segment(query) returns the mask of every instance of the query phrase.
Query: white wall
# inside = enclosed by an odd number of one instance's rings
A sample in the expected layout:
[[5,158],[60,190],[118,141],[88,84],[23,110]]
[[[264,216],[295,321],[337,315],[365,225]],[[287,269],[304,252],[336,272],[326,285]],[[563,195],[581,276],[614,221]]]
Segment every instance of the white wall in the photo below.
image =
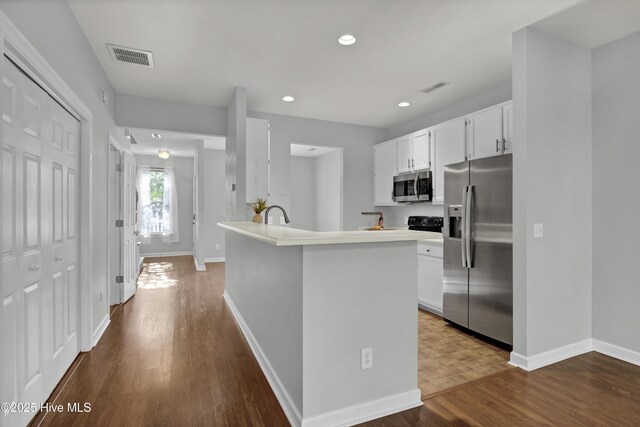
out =
[[[591,338],[592,217],[591,82],[591,56],[589,50],[526,27],[515,33],[513,39],[514,164],[514,352],[529,357]],[[532,233],[533,223],[543,223],[545,237],[534,240]]]
[[[0,0],[0,8],[44,58],[56,71],[70,88],[77,94],[93,113],[92,148],[84,144],[80,150],[92,150],[93,173],[90,185],[94,195],[92,202],[93,245],[92,278],[90,284],[83,284],[92,287],[92,320],[91,331],[94,333],[108,313],[107,297],[100,301],[101,292],[107,296],[107,174],[108,132],[115,136],[125,148],[128,144],[119,134],[114,123],[116,94],[66,1],[62,0]],[[105,91],[110,101],[106,108],[100,103],[100,91]]]
[[226,117],[226,108],[179,102],[118,93],[116,103],[116,123],[121,127],[143,128],[212,135],[225,135],[227,126]]
[[315,180],[316,194],[316,231],[337,231],[342,230],[342,193],[343,189],[342,176],[343,170],[341,150],[333,150],[316,158]]
[[[291,205],[289,213],[291,223],[291,227],[308,230],[316,231],[316,217],[319,213],[317,209],[316,198],[316,157],[301,157],[291,156]],[[276,210],[276,216],[280,214]]]
[[173,167],[176,179],[178,203],[179,242],[175,243],[164,243],[162,237],[151,237],[149,244],[142,244],[140,248],[140,256],[148,256],[154,254],[182,253],[187,252],[191,253],[193,249],[193,234],[192,227],[193,205],[193,193],[192,188],[193,184],[194,164],[194,159],[190,157],[172,157],[166,160],[161,159],[156,156],[140,155],[136,155],[136,161],[138,166],[162,167]]
[[640,162],[640,55],[640,32],[593,50],[593,267],[593,338],[640,352],[640,335],[637,330],[640,323],[640,287],[638,283],[637,263],[640,258],[640,216],[640,187],[637,169]]
[[[203,154],[204,158],[204,233],[201,239],[204,259],[221,258],[225,256],[224,230],[216,225],[218,222],[225,221],[225,152],[221,150],[209,150],[205,149]],[[220,249],[216,249],[216,245],[220,245]]]
[[343,226],[344,230],[357,229],[360,224],[360,211],[373,209],[373,180],[372,145],[384,140],[387,131],[378,128],[317,120],[250,111],[248,116],[270,120],[271,138],[271,193],[269,204],[277,204],[291,210],[291,166],[290,143],[344,148],[343,153],[344,174],[343,179]]

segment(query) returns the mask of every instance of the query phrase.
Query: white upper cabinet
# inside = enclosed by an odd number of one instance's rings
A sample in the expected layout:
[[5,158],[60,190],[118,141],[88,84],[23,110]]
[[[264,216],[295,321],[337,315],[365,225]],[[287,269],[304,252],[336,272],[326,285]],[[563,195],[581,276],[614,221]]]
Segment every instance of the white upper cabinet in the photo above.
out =
[[253,203],[259,197],[264,199],[268,199],[269,193],[270,171],[269,163],[270,155],[270,132],[269,121],[260,119],[247,118],[246,141],[246,203]]
[[396,163],[396,140],[386,142],[374,145],[374,205],[379,206],[388,206],[398,204],[392,200],[393,187],[393,177],[397,174]]
[[403,136],[397,139],[397,169],[398,173],[403,173],[416,171],[430,168],[429,129],[424,129],[408,135]]
[[512,153],[513,129],[513,104],[510,100],[510,102],[504,104],[503,109],[503,153],[505,154]]
[[469,160],[500,155],[510,151],[511,143],[512,117],[512,103],[510,102],[485,109],[467,116],[467,144],[468,156]]
[[416,171],[430,168],[429,130],[427,128],[413,133],[412,138],[412,169]]
[[443,204],[444,200],[444,166],[446,165],[465,161],[465,119],[461,118],[431,128],[431,137],[432,155],[434,159],[432,176],[433,182],[433,204]]
[[411,166],[412,152],[412,135],[406,135],[397,139],[397,171],[400,173],[411,172],[412,168]]

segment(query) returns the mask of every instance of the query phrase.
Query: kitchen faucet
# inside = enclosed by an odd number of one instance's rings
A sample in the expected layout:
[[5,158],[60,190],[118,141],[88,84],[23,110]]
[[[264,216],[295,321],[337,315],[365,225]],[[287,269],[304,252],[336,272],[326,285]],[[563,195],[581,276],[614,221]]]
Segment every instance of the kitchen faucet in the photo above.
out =
[[284,215],[284,217],[285,223],[289,224],[290,222],[289,218],[284,208],[278,205],[273,205],[269,207],[268,207],[265,213],[265,224],[268,224],[269,217],[269,213],[271,209],[276,208],[280,209]]

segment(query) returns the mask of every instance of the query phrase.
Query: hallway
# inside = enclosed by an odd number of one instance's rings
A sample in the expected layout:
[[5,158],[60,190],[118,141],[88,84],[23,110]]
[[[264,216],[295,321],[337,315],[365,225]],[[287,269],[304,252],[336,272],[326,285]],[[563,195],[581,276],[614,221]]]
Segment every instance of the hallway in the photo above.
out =
[[88,425],[174,426],[195,425],[258,425],[275,426],[288,425],[286,418],[222,297],[224,286],[224,263],[207,264],[207,272],[196,272],[192,257],[146,258],[136,297],[113,311],[110,325],[99,343],[91,352],[80,354],[48,402],[65,405],[70,402],[91,403],[91,412],[82,414],[62,413],[39,415],[32,425],[53,426]]

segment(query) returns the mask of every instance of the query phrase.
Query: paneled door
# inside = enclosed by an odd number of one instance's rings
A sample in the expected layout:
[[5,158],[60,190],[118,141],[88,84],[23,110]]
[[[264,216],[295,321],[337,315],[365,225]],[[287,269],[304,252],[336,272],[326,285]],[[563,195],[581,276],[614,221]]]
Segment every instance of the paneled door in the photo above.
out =
[[[78,300],[79,290],[77,260],[78,216],[78,161],[79,123],[46,93],[5,58],[5,73],[2,79],[2,192],[3,204],[2,249],[3,274],[1,288],[2,306],[2,382],[0,389],[0,402],[42,403],[46,399],[78,353]],[[1,412],[5,426],[25,425],[34,413]]]
[[136,167],[134,155],[125,152],[122,157],[123,173],[123,208],[122,217],[124,224],[122,238],[124,243],[123,248],[123,302],[125,302],[135,294],[136,290],[138,260],[137,259],[135,227],[136,183]]

